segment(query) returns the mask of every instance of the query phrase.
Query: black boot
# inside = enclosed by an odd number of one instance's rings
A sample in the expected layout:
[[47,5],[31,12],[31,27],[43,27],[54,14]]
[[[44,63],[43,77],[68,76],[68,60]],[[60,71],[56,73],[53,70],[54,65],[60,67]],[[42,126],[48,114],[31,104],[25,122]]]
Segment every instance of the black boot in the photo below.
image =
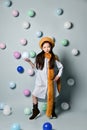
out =
[[38,108],[38,104],[33,104],[33,108],[32,112],[33,112],[31,117],[28,119],[32,120],[35,119],[40,116],[40,112]]
[[54,110],[52,113],[52,118],[56,119],[57,117],[57,116]]
[[56,113],[55,112],[55,104],[54,102],[53,107],[52,114],[50,118],[51,119],[56,119],[57,117]]
[[52,118],[56,119],[57,117],[56,113],[55,112],[55,102],[53,105],[52,117]]

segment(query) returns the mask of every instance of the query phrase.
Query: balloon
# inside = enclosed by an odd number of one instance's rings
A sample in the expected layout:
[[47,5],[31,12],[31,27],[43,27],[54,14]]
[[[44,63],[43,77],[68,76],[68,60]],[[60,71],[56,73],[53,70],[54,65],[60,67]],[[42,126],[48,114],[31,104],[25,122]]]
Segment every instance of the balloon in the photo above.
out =
[[14,89],[16,87],[16,83],[12,81],[9,83],[9,87],[12,89]]
[[72,53],[75,57],[76,56],[80,53],[79,52],[78,50],[74,48],[73,50],[72,48]]
[[75,84],[75,80],[72,78],[68,78],[67,83],[69,86],[73,86]]
[[63,13],[63,9],[59,8],[58,10],[57,8],[57,14],[60,15]]
[[47,108],[47,104],[45,103],[43,103],[41,107],[42,109],[42,111],[46,111]]
[[25,96],[30,96],[31,92],[29,91],[31,90],[25,89],[23,92]]
[[5,49],[6,48],[6,44],[4,43],[0,43],[0,47],[1,49]]
[[29,58],[29,52],[25,51],[27,52],[23,52],[22,54],[22,58],[24,58],[22,59]]
[[72,23],[68,21],[64,23],[64,28],[69,29],[72,27]]
[[29,54],[31,58],[34,58],[36,55],[37,54],[33,51],[30,51]]
[[65,39],[61,41],[61,43],[63,46],[67,46],[69,42],[67,42],[69,41]]
[[0,110],[3,110],[5,105],[6,104],[2,102],[1,104],[0,102]]
[[19,73],[23,73],[24,72],[24,68],[22,66],[18,66],[17,69],[17,70]]
[[9,107],[11,106],[5,105],[3,109],[3,114],[6,115],[10,115],[12,112],[11,108]]
[[21,130],[20,124],[16,123],[14,123],[11,128],[11,130]]
[[20,40],[20,42],[22,45],[26,45],[27,44],[27,40],[23,38],[23,39]]
[[33,76],[35,73],[33,69],[28,69],[28,74],[31,76]]
[[43,130],[52,130],[52,126],[51,123],[47,122],[43,124]]
[[37,32],[36,33],[36,34],[38,38],[42,37],[43,33],[44,32],[39,31]]
[[21,57],[21,53],[17,51],[16,50],[13,54],[16,59],[19,59]]
[[31,109],[27,107],[24,109],[24,114],[26,115],[30,115],[31,113]]
[[23,28],[26,29],[28,29],[30,27],[30,23],[26,21],[23,23]]
[[28,14],[30,17],[34,17],[35,16],[35,12],[33,10],[29,10],[28,13]]
[[13,2],[9,0],[5,0],[4,3],[4,4],[6,7],[10,7],[12,3]]
[[13,16],[16,17],[20,14],[19,13],[18,10],[13,10],[12,13]]
[[63,102],[62,104],[61,102],[61,108],[64,110],[68,110],[70,106],[69,105],[67,102]]

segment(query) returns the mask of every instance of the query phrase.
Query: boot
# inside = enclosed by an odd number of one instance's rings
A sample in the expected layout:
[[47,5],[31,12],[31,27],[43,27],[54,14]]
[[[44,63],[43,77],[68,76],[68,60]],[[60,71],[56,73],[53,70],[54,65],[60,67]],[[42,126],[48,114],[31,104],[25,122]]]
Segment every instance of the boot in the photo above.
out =
[[32,116],[28,119],[32,120],[35,119],[40,116],[40,112],[38,108],[38,104],[33,104],[33,109],[32,112],[33,110]]
[[53,105],[52,116],[52,118],[56,119],[57,117],[56,113],[55,112],[55,102]]
[[57,117],[56,112],[55,114],[55,110],[53,110],[52,114],[52,118],[56,119]]
[[57,117],[56,113],[55,112],[55,104],[54,102],[53,107],[52,114],[50,118],[51,119],[56,119]]

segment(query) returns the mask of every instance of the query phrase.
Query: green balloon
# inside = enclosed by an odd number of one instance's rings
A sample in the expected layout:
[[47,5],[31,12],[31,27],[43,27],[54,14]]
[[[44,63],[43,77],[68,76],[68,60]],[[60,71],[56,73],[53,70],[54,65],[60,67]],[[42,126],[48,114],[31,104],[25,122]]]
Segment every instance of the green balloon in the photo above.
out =
[[68,44],[68,40],[65,39],[61,41],[61,44],[65,46],[69,45]]
[[34,58],[36,55],[37,54],[33,51],[30,51],[29,54],[31,58]]
[[46,111],[47,107],[47,104],[45,103],[43,104],[42,105],[42,111]]
[[29,10],[28,13],[29,16],[32,17],[36,14],[35,13],[33,10]]
[[30,115],[31,113],[31,109],[26,107],[24,110],[24,114],[26,115]]

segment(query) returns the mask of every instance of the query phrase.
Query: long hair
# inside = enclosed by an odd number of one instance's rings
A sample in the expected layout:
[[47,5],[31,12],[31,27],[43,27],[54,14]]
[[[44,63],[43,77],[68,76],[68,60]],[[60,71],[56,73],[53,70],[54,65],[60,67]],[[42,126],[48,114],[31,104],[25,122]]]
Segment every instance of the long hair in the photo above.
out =
[[[44,55],[45,52],[43,50],[36,56],[36,67],[37,69],[41,69],[42,71],[43,67],[44,67],[44,62],[45,60],[44,59],[45,59],[45,55]],[[49,67],[50,67],[50,69],[54,68],[54,63],[55,63],[55,56],[52,50],[52,46],[51,46],[51,49],[49,53],[51,54],[51,58],[49,62]],[[50,44],[51,45],[51,44]]]

